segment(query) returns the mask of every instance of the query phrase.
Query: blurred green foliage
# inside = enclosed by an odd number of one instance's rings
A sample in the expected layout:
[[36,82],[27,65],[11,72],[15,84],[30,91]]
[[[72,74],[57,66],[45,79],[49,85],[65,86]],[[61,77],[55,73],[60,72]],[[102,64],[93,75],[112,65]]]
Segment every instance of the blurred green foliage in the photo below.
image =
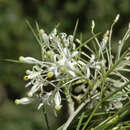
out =
[[12,102],[15,98],[19,98],[23,95],[25,91],[23,78],[25,69],[30,67],[23,65],[5,62],[4,63],[3,59],[18,59],[18,57],[22,55],[25,56],[32,56],[37,58],[41,58],[40,57],[39,47],[35,39],[25,23],[25,19],[28,19],[35,29],[35,21],[37,21],[40,27],[45,29],[49,33],[59,22],[60,24],[59,30],[66,32],[69,34],[73,32],[76,20],[79,18],[79,22],[78,33],[81,32],[83,33],[83,39],[87,39],[90,35],[90,31],[91,21],[93,18],[96,22],[96,32],[103,32],[110,27],[111,24],[117,13],[120,13],[121,17],[119,23],[115,26],[115,30],[114,39],[119,39],[122,34],[128,25],[130,18],[130,10],[129,6],[130,4],[130,0],[117,0],[119,1],[111,0],[62,0],[64,1],[58,0],[0,0],[0,61],[0,121],[0,130],[20,130],[24,129],[27,130],[42,129],[41,124],[41,118],[36,109],[37,108],[32,108],[28,106],[18,107],[19,106],[14,106]]

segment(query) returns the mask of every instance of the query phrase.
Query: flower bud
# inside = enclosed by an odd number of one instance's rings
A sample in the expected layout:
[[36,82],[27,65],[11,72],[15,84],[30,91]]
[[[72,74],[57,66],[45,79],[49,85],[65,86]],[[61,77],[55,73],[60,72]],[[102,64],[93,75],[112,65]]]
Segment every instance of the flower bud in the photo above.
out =
[[59,91],[57,91],[54,98],[55,105],[55,109],[58,111],[60,110],[62,106],[61,103],[61,97]]
[[43,29],[40,29],[39,32],[40,36],[41,35],[45,32]]
[[38,64],[42,63],[38,60],[32,57],[26,57],[20,56],[19,58],[19,62],[20,61],[24,63],[33,64]]
[[117,22],[119,19],[120,15],[118,13],[116,17],[117,18],[115,18],[113,23],[117,23]]
[[18,99],[15,100],[15,104],[28,104],[32,102],[33,100],[33,99],[25,97],[24,98]]

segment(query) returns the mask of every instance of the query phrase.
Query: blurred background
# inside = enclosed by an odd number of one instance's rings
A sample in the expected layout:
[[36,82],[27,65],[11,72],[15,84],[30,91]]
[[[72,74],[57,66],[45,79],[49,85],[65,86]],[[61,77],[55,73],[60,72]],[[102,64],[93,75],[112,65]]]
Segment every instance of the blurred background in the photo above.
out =
[[[4,59],[18,59],[19,56],[31,56],[40,59],[40,54],[39,47],[32,33],[29,29],[25,22],[26,19],[29,20],[34,29],[36,30],[35,21],[37,21],[40,27],[43,28],[48,33],[60,22],[59,30],[67,33],[72,35],[75,25],[76,21],[79,17],[78,36],[81,31],[83,35],[83,39],[87,39],[91,36],[90,32],[91,28],[91,20],[94,19],[96,23],[95,32],[104,32],[111,27],[110,26],[113,20],[118,13],[121,15],[120,20],[114,28],[113,42],[115,47],[117,45],[117,41],[123,36],[123,33],[127,28],[130,21],[130,0],[117,0],[119,1],[111,0],[51,0],[0,0],[0,130],[46,130],[44,119],[41,112],[38,112],[36,105],[29,105],[23,106],[14,104],[14,100],[23,96],[26,94],[25,83],[26,82],[22,80],[26,69],[30,67],[26,65],[6,62],[1,61]],[[58,117],[54,117],[53,112],[49,109],[49,121],[51,128],[51,130],[55,130],[57,126],[61,125],[64,119],[62,115],[63,110],[59,113]],[[125,46],[128,47],[128,44]]]

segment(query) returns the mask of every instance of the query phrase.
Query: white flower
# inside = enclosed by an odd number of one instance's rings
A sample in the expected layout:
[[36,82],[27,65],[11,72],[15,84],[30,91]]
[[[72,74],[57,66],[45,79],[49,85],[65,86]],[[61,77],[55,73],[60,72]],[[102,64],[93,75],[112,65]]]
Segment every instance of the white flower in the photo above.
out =
[[21,56],[19,57],[19,61],[20,61],[24,63],[33,64],[40,64],[43,63],[38,60],[34,58],[30,57],[26,57]]
[[34,87],[33,85],[30,91],[28,92],[28,96],[31,97],[32,97],[34,93],[36,93],[39,89],[40,88],[42,87],[42,84],[37,84],[39,83],[35,84]]
[[41,74],[41,72],[37,72],[31,71],[29,75],[27,76],[24,77],[28,79],[33,79],[37,77]]
[[57,91],[54,98],[55,106],[55,108],[58,112],[60,110],[62,106],[61,103],[61,98],[60,93],[61,92]]
[[[79,51],[75,44],[74,37],[65,33],[57,33],[56,27],[49,35],[42,29],[39,30],[39,35],[38,37],[41,43],[41,47],[42,61],[38,60],[32,57],[22,57],[24,56],[19,57],[19,61],[22,63],[32,64],[33,66],[31,70],[27,70],[24,79],[30,81],[24,86],[29,88],[28,94],[27,92],[28,97],[14,100],[16,104],[27,104],[37,100],[38,104],[38,110],[45,105],[48,105],[54,108],[54,112],[60,110],[62,106],[61,101],[61,97],[60,92],[62,91],[66,96],[71,97],[73,101],[73,97],[77,100],[82,102],[87,93],[87,97],[91,102],[87,105],[93,109],[96,105],[102,96],[105,97],[109,96],[113,92],[114,92],[122,86],[128,81],[127,77],[126,77],[119,72],[120,70],[125,71],[130,71],[124,67],[129,66],[130,52],[125,58],[123,62],[119,65],[109,74],[109,77],[105,77],[103,82],[104,82],[103,87],[106,87],[106,90],[103,91],[103,95],[101,95],[102,89],[101,90],[102,82],[102,77],[105,73],[109,72],[110,66],[117,62],[114,61],[116,58],[111,59],[112,54],[111,53],[111,46],[110,46],[112,30],[113,25],[118,21],[120,15],[117,15],[111,28],[110,33],[108,30],[104,35],[102,41],[98,40],[98,36],[94,35],[94,39],[97,44],[94,48],[91,45],[90,47],[86,45]],[[107,100],[108,104],[104,108],[109,111],[111,110],[123,108],[123,101],[129,98],[129,94],[129,85],[127,88],[123,88],[123,90],[117,93],[112,97]],[[120,51],[123,46],[124,42],[128,39],[129,35],[129,28],[128,31],[124,36],[124,38],[120,40],[118,59],[120,58]],[[93,19],[91,29],[93,35],[94,33],[95,23]],[[85,46],[89,51],[89,53],[82,52],[84,49]],[[65,92],[63,87],[68,87],[67,92]],[[115,79],[119,79],[119,81],[112,80],[112,77],[115,77]],[[80,40],[76,39],[77,43],[81,44]],[[75,102],[72,101],[72,103],[76,108]],[[77,91],[76,96],[72,93]],[[109,40],[109,46],[106,45]],[[112,62],[111,64],[108,62]],[[114,76],[110,76],[111,74]],[[101,69],[102,66],[102,71]]]
[[45,44],[49,44],[49,37],[48,36],[43,29],[40,29],[39,32],[41,36],[41,37]]
[[28,104],[33,102],[33,99],[31,98],[23,97],[25,98],[17,99],[16,98],[15,103],[18,104]]

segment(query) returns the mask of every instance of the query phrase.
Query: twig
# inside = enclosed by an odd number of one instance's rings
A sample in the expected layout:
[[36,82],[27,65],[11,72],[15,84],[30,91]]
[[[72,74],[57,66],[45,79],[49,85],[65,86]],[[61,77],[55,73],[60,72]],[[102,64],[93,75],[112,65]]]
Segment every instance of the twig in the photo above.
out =
[[63,128],[63,130],[67,130],[67,129],[74,118],[80,111],[90,100],[91,99],[89,99],[85,101],[73,112],[68,119]]

